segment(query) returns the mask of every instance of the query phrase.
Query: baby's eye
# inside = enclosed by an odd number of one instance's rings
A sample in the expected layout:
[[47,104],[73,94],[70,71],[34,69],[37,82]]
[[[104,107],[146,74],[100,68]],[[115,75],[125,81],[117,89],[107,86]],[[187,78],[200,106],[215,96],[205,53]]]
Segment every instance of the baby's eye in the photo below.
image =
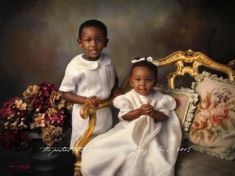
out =
[[142,79],[138,78],[135,78],[136,81],[140,81]]
[[151,79],[146,79],[146,82],[150,83],[154,81]]

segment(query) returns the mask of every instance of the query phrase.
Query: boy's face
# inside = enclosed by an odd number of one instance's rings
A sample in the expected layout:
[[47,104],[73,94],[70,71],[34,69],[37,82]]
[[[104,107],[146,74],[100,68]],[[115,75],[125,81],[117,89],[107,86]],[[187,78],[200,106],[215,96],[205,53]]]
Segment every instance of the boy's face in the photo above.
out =
[[134,68],[133,67],[132,73],[130,79],[130,83],[132,88],[139,94],[145,96],[149,94],[153,89],[153,86],[154,88],[156,82],[155,80],[155,76],[153,72],[149,69],[146,67],[142,66],[138,66]]
[[101,29],[97,27],[87,27],[82,30],[81,38],[78,41],[80,47],[83,48],[85,57],[85,59],[93,61],[99,59],[101,53],[103,49],[103,48],[107,46],[108,40],[103,34],[103,33]]

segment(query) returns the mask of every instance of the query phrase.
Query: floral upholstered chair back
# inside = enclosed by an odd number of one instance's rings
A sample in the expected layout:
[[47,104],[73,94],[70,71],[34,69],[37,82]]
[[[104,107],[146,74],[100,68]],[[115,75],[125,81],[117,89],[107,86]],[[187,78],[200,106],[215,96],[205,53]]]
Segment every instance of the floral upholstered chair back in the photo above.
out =
[[[176,71],[168,74],[168,86],[172,90],[168,92],[176,99],[178,105],[176,111],[181,123],[185,138],[188,139],[194,149],[220,158],[230,160],[235,159],[235,113],[235,81],[234,60],[227,65],[216,62],[201,52],[195,52],[191,50],[185,51],[187,52],[178,51],[162,59],[154,61],[161,67],[171,64],[176,64]],[[175,88],[177,78],[185,75],[186,73],[196,79],[192,84],[190,88]],[[209,69],[214,73],[218,74],[213,74],[208,71]],[[217,75],[225,75],[223,77]],[[208,70],[203,72],[204,69]]]

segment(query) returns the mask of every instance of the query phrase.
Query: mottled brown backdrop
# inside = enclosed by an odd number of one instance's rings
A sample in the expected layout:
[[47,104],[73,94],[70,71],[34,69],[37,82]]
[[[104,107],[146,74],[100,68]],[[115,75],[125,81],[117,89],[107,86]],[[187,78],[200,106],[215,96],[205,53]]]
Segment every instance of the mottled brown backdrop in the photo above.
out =
[[142,1],[130,0],[121,1],[113,0],[46,0],[0,0],[0,11],[0,105],[10,97],[18,95],[30,84],[39,83],[45,81],[55,83],[59,85],[63,77],[65,67],[72,57],[81,52],[76,43],[78,25],[85,20],[95,18],[104,22],[108,28],[110,41],[108,47],[104,50],[111,55],[116,66],[120,80],[127,74],[131,58],[138,56],[152,56],[156,58],[164,57],[176,50],[181,50],[192,49],[196,51],[201,51],[213,58],[221,62],[226,63],[230,60],[235,58],[235,32],[234,8],[233,1],[227,0],[149,0]]

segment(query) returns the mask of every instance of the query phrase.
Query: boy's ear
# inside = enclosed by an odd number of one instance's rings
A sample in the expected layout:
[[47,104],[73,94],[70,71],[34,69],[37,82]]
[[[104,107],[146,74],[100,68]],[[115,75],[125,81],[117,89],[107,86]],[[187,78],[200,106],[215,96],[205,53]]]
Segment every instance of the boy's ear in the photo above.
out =
[[81,47],[82,47],[82,43],[80,39],[77,39],[78,46]]
[[105,41],[104,46],[105,47],[107,47],[109,41],[108,37]]

